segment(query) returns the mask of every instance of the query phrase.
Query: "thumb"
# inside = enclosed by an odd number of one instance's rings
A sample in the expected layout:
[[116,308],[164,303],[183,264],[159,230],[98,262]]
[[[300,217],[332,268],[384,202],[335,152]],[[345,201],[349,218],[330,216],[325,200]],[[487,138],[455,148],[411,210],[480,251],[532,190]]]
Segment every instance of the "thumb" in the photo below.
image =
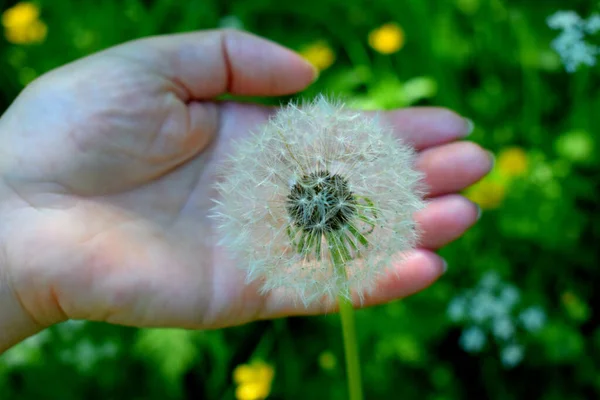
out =
[[[57,182],[80,194],[111,193],[158,176],[189,159],[203,149],[217,129],[219,114],[213,102],[202,102],[224,93],[253,96],[275,96],[299,92],[317,77],[314,68],[298,54],[275,43],[248,33],[230,30],[214,30],[150,37],[124,43],[52,71],[22,93],[1,120],[0,149],[11,149],[11,153],[0,159],[0,170],[22,182]],[[28,164],[21,161],[21,153],[26,154]],[[168,92],[173,96],[161,96]]]
[[[148,63],[171,80],[182,86],[181,97],[185,100],[206,100],[225,93],[252,96],[274,96],[291,94],[300,91],[313,82],[317,75],[316,69],[298,54],[273,42],[248,33],[232,30],[214,30],[207,31],[150,37],[127,43],[113,50],[126,52],[128,58],[138,57],[141,62]],[[144,46],[148,51],[140,51],[140,46]]]

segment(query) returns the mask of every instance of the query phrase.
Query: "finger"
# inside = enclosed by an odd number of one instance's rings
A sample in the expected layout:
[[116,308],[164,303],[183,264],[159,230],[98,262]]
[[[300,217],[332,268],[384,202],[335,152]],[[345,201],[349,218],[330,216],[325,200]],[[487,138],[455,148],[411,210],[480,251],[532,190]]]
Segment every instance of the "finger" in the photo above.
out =
[[403,109],[391,111],[383,113],[381,122],[391,127],[404,140],[419,150],[453,141],[468,136],[473,129],[473,125],[471,121],[448,109],[436,107],[412,107]]
[[[390,270],[379,282],[372,294],[364,296],[363,302],[359,300],[358,296],[354,296],[355,307],[367,307],[382,304],[414,294],[428,287],[444,273],[446,268],[446,263],[440,256],[428,250],[419,249],[412,252],[403,262],[393,266]],[[260,319],[268,319],[286,316],[315,315],[335,312],[338,308],[336,302],[316,302],[308,307],[297,305],[284,298],[280,298],[277,294],[273,294],[265,301],[263,309],[260,315]]]
[[422,232],[421,242],[418,246],[429,249],[437,249],[442,247],[457,239],[479,219],[480,210],[478,206],[464,197],[459,195],[447,195],[449,196],[439,197],[431,200],[425,209],[418,212],[415,217],[418,225]]
[[226,93],[253,96],[271,96],[291,94],[302,90],[314,80],[316,71],[309,62],[296,53],[273,42],[248,33],[231,30],[214,30],[208,31],[160,36],[144,39],[130,43],[125,46],[146,46],[156,51],[135,53],[125,47],[128,57],[141,57],[143,62],[151,61],[153,66],[173,81],[183,86],[185,99],[204,100]]
[[[365,111],[364,114],[370,117],[380,115],[379,123],[391,129],[409,144],[420,150],[454,141],[468,136],[472,129],[472,123],[454,112],[447,109],[434,107],[412,107],[403,109],[378,113],[371,111]],[[236,111],[250,116],[254,116],[253,120],[262,123],[278,109],[278,108],[246,104],[235,106]]]
[[428,196],[432,197],[459,191],[475,183],[485,176],[491,169],[493,165],[493,157],[485,150],[475,143],[462,141],[431,148],[420,153],[416,161],[416,167],[425,173],[425,183],[428,189]]

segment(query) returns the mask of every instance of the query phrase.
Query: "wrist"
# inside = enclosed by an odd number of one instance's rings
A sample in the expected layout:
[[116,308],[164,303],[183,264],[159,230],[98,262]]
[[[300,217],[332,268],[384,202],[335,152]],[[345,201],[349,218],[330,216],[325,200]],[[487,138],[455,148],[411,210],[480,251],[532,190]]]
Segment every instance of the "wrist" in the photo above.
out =
[[20,302],[17,295],[11,287],[5,268],[0,263],[0,354],[21,341],[35,334],[43,329],[41,325],[37,323],[25,309]]
[[[11,246],[8,245],[10,232],[0,229],[0,354],[16,344],[42,330],[44,327],[37,322],[24,305],[18,292],[14,272],[11,268],[11,263],[8,257]],[[4,211],[7,205],[10,204],[10,197],[4,184],[0,181],[0,220],[2,220],[5,228],[10,225],[10,219]]]

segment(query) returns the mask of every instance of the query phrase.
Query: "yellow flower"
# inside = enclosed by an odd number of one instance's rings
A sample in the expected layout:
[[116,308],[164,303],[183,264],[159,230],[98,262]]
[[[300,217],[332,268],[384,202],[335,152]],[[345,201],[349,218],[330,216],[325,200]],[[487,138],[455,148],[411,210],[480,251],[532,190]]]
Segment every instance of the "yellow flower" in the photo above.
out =
[[2,15],[2,24],[5,29],[5,36],[8,41],[15,44],[21,44],[38,43],[43,41],[47,34],[47,27],[45,23],[39,20],[39,16],[40,12],[38,7],[34,4],[29,2],[22,2],[8,9]]
[[504,199],[506,194],[506,187],[501,183],[490,180],[483,180],[470,188],[465,195],[472,201],[479,205],[483,209],[491,209],[498,208]]
[[46,36],[47,32],[47,28],[46,24],[36,19],[31,25],[25,27],[21,27],[8,29],[5,32],[6,39],[10,42],[14,44],[23,44],[38,43],[43,42]]
[[39,10],[37,6],[30,2],[21,2],[5,11],[2,16],[2,25],[7,29],[20,28],[27,27],[39,19]]
[[510,147],[500,152],[498,156],[496,165],[499,172],[503,175],[509,177],[514,177],[522,175],[527,171],[528,163],[526,151],[519,147]]
[[302,56],[319,70],[324,70],[332,65],[335,60],[335,54],[331,48],[326,42],[322,41],[319,41],[307,46],[299,52],[301,56]]
[[369,33],[368,40],[370,46],[375,50],[383,54],[391,54],[397,52],[404,46],[405,40],[405,35],[403,29],[398,24],[392,23],[387,23]]
[[233,380],[238,386],[236,390],[236,398],[239,400],[257,400],[266,399],[270,392],[274,374],[273,367],[261,361],[256,361],[250,364],[243,364],[236,367],[233,373]]

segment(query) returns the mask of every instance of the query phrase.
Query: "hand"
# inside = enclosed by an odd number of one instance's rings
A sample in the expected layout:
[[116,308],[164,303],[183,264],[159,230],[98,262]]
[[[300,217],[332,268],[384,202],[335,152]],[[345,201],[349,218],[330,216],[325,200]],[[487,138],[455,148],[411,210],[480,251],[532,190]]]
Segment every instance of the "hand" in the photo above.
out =
[[[254,105],[211,100],[222,93],[263,96],[290,94],[304,89],[315,78],[313,68],[295,53],[252,35],[231,31],[207,31],[142,39],[105,50],[52,71],[28,86],[0,120],[0,227],[2,276],[14,303],[38,330],[70,318],[139,326],[173,326],[185,328],[217,328],[279,316],[320,313],[327,310],[297,308],[273,296],[258,296],[256,285],[244,285],[244,272],[227,260],[223,249],[209,245],[214,230],[207,216],[211,203],[214,166],[224,158],[231,140],[246,135],[251,128],[265,121],[273,109]],[[444,261],[432,251],[461,236],[478,218],[477,206],[455,193],[480,179],[490,170],[492,159],[477,144],[455,141],[468,134],[469,123],[457,114],[440,108],[410,108],[385,113],[383,117],[420,150],[417,167],[426,173],[431,204],[416,217],[425,234],[419,250],[399,268],[399,274],[382,281],[376,294],[366,299],[366,305],[378,304],[415,293],[433,283],[444,271]]]

